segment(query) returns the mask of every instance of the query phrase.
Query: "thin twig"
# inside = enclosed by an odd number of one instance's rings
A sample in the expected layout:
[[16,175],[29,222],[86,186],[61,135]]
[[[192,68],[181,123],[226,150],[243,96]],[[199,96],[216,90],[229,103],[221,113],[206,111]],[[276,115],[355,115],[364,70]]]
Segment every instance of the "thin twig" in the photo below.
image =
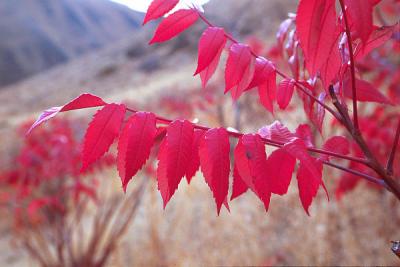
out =
[[353,116],[354,126],[357,131],[359,128],[358,118],[357,97],[356,83],[355,72],[355,67],[353,51],[351,35],[346,11],[345,6],[343,0],[339,0],[345,24],[345,31],[346,33],[349,52],[350,65],[351,75],[352,93],[353,103]]
[[389,175],[393,175],[394,171],[393,170],[393,164],[395,157],[396,152],[399,140],[400,134],[400,116],[399,118],[396,133],[393,143],[389,158],[388,159],[386,170],[388,174]]

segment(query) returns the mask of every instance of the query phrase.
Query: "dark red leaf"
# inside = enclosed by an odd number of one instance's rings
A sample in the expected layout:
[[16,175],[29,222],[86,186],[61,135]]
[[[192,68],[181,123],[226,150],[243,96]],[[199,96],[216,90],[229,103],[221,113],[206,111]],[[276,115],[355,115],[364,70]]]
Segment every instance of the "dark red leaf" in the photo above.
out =
[[213,193],[216,202],[218,215],[219,214],[221,207],[227,197],[229,185],[230,161],[229,156],[230,148],[228,132],[223,128],[215,128],[207,131],[204,135],[200,142],[199,152],[201,169],[204,175],[206,181]]
[[163,16],[173,9],[179,2],[179,0],[153,0],[150,5],[146,13],[146,15],[144,19],[143,24],[144,25],[150,21],[159,18]]
[[44,122],[52,118],[58,114],[59,112],[63,112],[67,111],[94,107],[103,106],[106,104],[101,98],[94,95],[88,94],[87,93],[79,96],[70,102],[63,106],[55,107],[53,107],[44,111],[38,118],[28,131],[28,134],[35,128]]
[[153,113],[143,112],[137,112],[130,117],[123,130],[119,139],[118,147],[117,166],[124,191],[126,191],[126,188],[129,182],[143,166],[149,157],[157,133],[156,124],[156,118]]
[[201,37],[199,42],[198,61],[198,65],[194,75],[196,75],[205,70],[213,62],[216,57],[220,54],[221,48],[225,47],[226,42],[226,38],[225,33],[223,28],[215,27],[208,27],[203,33]]
[[183,9],[177,11],[170,15],[161,22],[158,27],[152,39],[149,43],[150,44],[168,41],[179,34],[187,29],[196,22],[199,17],[198,11],[194,9]]
[[239,43],[235,43],[230,47],[228,59],[226,64],[225,75],[225,85],[226,83],[225,93],[231,90],[232,98],[235,100],[237,100],[243,92],[249,85],[253,78],[254,72],[254,61],[249,46]]
[[326,88],[334,81],[342,65],[342,61],[339,49],[339,40],[341,35],[341,31],[337,28],[335,35],[335,41],[331,43],[331,45],[329,49],[328,57],[325,63],[321,68],[320,72],[320,76],[324,86]]
[[[159,162],[157,172],[157,178],[162,197],[164,202],[164,208],[175,192],[181,180],[186,173],[186,171],[191,159],[193,136],[194,128],[191,122],[184,120],[177,120],[170,124],[167,129],[167,134],[162,149],[160,147],[159,158],[158,156]],[[161,191],[167,189],[166,192]]]
[[310,75],[314,76],[327,61],[332,45],[335,41],[336,21],[335,0],[301,0],[298,7],[296,19],[297,33],[301,46],[305,56],[307,70],[309,71]]
[[106,105],[94,115],[93,119],[90,123],[85,135],[84,139],[82,155],[82,167],[81,172],[85,171],[89,166],[101,157],[106,153],[113,142],[118,136],[123,119],[125,115],[126,107],[122,104],[116,104],[112,103]]
[[267,172],[270,179],[269,185],[270,183],[271,192],[277,194],[282,195],[286,194],[291,180],[295,165],[296,161],[295,157],[292,156],[283,149],[277,149],[268,157],[267,164],[266,172]]
[[280,109],[285,110],[288,105],[293,95],[294,89],[294,80],[290,79],[285,79],[281,81],[278,88],[277,97],[277,102],[280,108]]

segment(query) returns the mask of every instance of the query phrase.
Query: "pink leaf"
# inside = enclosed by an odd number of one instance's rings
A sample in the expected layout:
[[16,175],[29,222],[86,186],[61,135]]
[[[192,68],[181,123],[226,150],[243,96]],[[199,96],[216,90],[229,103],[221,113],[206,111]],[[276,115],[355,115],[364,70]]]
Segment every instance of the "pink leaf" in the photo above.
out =
[[67,111],[93,107],[104,106],[106,103],[100,98],[96,96],[89,94],[82,94],[70,102],[63,106],[55,107],[53,107],[44,111],[38,118],[28,131],[28,134],[35,128],[41,124],[57,115],[59,112],[63,112]]
[[150,5],[146,13],[146,15],[144,19],[143,24],[144,25],[150,21],[159,18],[163,16],[173,9],[179,2],[179,0],[153,0]]
[[294,80],[290,79],[283,79],[279,85],[277,95],[277,102],[281,110],[287,109],[286,108],[290,102],[293,95],[294,89]]
[[193,9],[183,9],[177,11],[170,15],[161,22],[158,27],[152,39],[148,44],[158,43],[167,41],[178,35],[187,29],[196,22],[199,17],[198,11]]

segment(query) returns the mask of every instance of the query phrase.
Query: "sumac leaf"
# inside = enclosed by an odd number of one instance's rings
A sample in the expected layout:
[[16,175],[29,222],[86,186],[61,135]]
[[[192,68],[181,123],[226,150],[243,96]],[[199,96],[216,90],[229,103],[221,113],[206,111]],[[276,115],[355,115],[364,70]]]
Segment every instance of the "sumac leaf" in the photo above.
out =
[[[167,129],[167,134],[164,140],[165,141],[162,148],[159,153],[159,162],[157,172],[157,178],[165,207],[175,192],[181,180],[186,173],[187,166],[189,165],[191,158],[194,127],[191,122],[184,120],[177,120],[170,124]],[[161,191],[167,188],[167,192]]]
[[281,81],[278,88],[277,97],[277,102],[280,108],[280,109],[284,110],[288,106],[293,95],[294,89],[294,80],[290,79],[285,79]]
[[[388,104],[392,105],[392,102],[376,89],[373,85],[368,82],[364,81],[365,80],[356,79],[357,100],[363,102],[375,102],[384,104]],[[346,79],[344,83],[344,89],[343,87],[344,95],[347,97],[351,99],[353,98],[352,91],[352,87],[350,79]]]
[[94,107],[103,106],[106,104],[101,98],[91,94],[86,93],[79,96],[65,105],[63,106],[53,107],[46,110],[42,113],[28,131],[28,134],[35,128],[41,124],[57,115],[59,112],[63,112],[67,111]]
[[199,147],[200,141],[204,134],[204,131],[200,130],[195,130],[193,136],[192,149],[191,154],[191,158],[186,170],[186,178],[188,183],[190,183],[191,179],[194,177],[200,166],[199,149]]
[[156,30],[154,35],[149,44],[158,43],[167,41],[178,35],[187,29],[196,22],[199,17],[198,11],[193,9],[182,9],[177,11],[170,15],[161,22]]
[[346,4],[347,9],[346,11],[349,17],[352,30],[354,31],[356,35],[361,39],[363,43],[366,43],[373,29],[373,23],[372,5],[370,1],[362,0],[344,0],[345,6]]
[[223,28],[215,27],[208,27],[203,33],[201,37],[199,42],[198,55],[198,65],[194,75],[197,75],[208,67],[220,53],[219,53],[226,43],[226,38],[225,33]]
[[143,24],[144,25],[150,21],[156,19],[157,19],[163,16],[173,9],[179,2],[179,0],[153,0],[150,5],[147,11],[144,19]]
[[233,172],[233,179],[232,194],[230,199],[231,201],[236,198],[243,194],[247,191],[249,187],[247,185],[243,180],[240,175],[235,165]]
[[310,216],[309,211],[309,207],[311,204],[313,199],[316,195],[318,191],[319,187],[322,183],[322,171],[323,167],[322,162],[317,159],[311,158],[317,172],[311,171],[309,167],[307,167],[304,161],[300,161],[299,168],[297,172],[297,179],[298,183],[299,195],[302,205],[307,214]]
[[266,171],[270,178],[270,182],[269,182],[272,193],[280,195],[283,195],[287,193],[295,166],[296,162],[296,158],[287,153],[284,149],[280,148],[271,153],[267,160],[267,164]]
[[335,0],[301,0],[298,7],[296,21],[297,34],[303,51],[305,56],[307,70],[309,71],[310,75],[314,76],[327,61],[332,45],[335,41],[336,21]]
[[268,210],[270,201],[271,191],[268,184],[268,180],[266,168],[266,158],[265,145],[263,142],[261,137],[257,134],[244,134],[239,140],[234,152],[235,160],[235,167],[245,184],[263,201],[266,211]]
[[249,85],[253,78],[254,72],[254,61],[249,47],[250,46],[238,43],[235,43],[230,47],[228,59],[226,64],[225,75],[225,85],[226,83],[225,93],[231,91],[232,97],[235,100],[237,100],[243,92]]
[[85,171],[89,166],[105,154],[115,139],[118,137],[122,121],[125,115],[126,107],[121,104],[116,104],[112,103],[106,105],[100,110],[95,114],[93,119],[90,123],[85,135],[84,140],[82,154],[82,167],[81,172]]
[[124,191],[126,191],[126,188],[129,182],[143,166],[148,159],[157,133],[156,122],[156,118],[153,113],[143,112],[137,112],[130,117],[121,133],[118,144],[117,166]]
[[[341,136],[333,136],[326,141],[323,146],[323,149],[327,151],[337,153],[339,154],[346,155],[350,153],[349,146],[350,148],[350,144],[349,142],[345,137]],[[329,156],[327,155],[323,155],[320,157],[326,160],[329,160]]]
[[218,215],[224,201],[226,200],[228,192],[229,184],[230,162],[229,156],[230,148],[228,132],[223,128],[215,128],[207,131],[204,135],[200,142],[199,152],[201,169],[204,175],[206,181],[213,193],[216,202]]

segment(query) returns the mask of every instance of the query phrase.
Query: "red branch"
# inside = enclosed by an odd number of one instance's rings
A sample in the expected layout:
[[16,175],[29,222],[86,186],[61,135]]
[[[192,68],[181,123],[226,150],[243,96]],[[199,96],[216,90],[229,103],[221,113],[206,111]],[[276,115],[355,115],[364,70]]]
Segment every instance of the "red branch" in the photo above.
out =
[[[350,173],[358,176],[378,185],[386,187],[386,185],[384,181],[378,178],[371,176],[367,174],[352,170],[348,168],[332,163],[328,161],[324,160],[323,163],[328,166]],[[317,153],[348,160],[361,163],[363,164],[367,164],[366,159],[349,156],[343,155],[328,151],[320,149],[314,148],[308,148],[307,147],[308,151]],[[286,144],[265,138],[262,138],[265,144],[271,146],[279,148],[283,147]],[[226,130],[231,137],[238,138],[242,137],[244,135],[243,133]],[[167,119],[156,115],[156,119],[161,123],[169,124],[173,122],[173,120]],[[211,129],[211,128],[197,124],[193,124],[196,129],[207,131]],[[126,109],[134,114],[139,111],[129,108]]]

